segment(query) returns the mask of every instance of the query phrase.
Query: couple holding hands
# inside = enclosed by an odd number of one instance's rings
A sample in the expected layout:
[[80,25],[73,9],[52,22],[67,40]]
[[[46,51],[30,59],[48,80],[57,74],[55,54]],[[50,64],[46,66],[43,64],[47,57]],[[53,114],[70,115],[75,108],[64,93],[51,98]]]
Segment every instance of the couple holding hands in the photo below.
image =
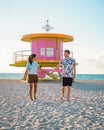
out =
[[[62,87],[61,92],[62,90],[61,101],[64,97],[65,89],[66,86],[68,86],[67,99],[68,101],[70,97],[71,88],[72,86],[72,82],[76,75],[76,63],[75,59],[70,57],[70,52],[69,50],[65,50],[64,53],[64,57],[60,62],[56,68],[52,70],[54,71],[50,72],[52,73],[58,69],[60,67],[62,67]],[[28,74],[29,91],[29,95],[31,100],[33,101],[33,99],[36,100],[37,89],[38,77],[37,72],[39,68],[41,71],[46,73],[48,74],[50,73],[48,73],[40,67],[38,63],[36,61],[36,54],[31,54],[33,55],[30,55],[28,59],[28,63],[26,65],[26,70],[24,76],[23,80],[24,79],[25,81]],[[32,96],[32,90],[34,86],[34,99]]]

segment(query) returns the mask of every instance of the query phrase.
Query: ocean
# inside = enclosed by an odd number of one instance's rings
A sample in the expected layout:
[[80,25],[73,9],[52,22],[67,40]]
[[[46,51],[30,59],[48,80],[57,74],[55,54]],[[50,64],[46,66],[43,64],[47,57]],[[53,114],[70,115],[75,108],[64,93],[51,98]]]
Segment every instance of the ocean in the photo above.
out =
[[[77,74],[76,76],[76,80],[104,80],[104,74]],[[23,77],[23,73],[0,73],[0,79],[22,79]]]

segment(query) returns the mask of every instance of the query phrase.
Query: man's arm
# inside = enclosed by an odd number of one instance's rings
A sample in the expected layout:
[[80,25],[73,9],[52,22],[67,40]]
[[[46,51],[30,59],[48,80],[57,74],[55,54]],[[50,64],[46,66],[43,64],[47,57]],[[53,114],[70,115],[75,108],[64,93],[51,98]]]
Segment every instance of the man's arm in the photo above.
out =
[[75,79],[76,73],[76,64],[75,62],[74,70],[74,74],[73,81]]
[[76,65],[74,68],[74,79],[76,75]]
[[52,73],[55,71],[60,67],[62,67],[62,64],[58,64],[53,70]]

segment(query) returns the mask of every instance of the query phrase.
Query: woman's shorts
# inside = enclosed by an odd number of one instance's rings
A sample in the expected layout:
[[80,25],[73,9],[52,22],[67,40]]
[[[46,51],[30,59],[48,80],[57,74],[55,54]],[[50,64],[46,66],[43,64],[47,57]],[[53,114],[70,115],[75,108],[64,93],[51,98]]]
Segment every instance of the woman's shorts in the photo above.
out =
[[67,77],[62,77],[62,86],[72,86],[72,84],[73,78]]
[[38,76],[36,75],[28,75],[28,83],[33,83],[38,82]]

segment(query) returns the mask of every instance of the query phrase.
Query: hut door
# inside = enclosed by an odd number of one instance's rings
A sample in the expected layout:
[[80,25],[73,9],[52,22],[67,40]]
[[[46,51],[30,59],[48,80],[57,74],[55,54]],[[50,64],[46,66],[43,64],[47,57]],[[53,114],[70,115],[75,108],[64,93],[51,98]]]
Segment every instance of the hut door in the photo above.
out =
[[55,39],[49,39],[48,41],[47,39],[46,48],[46,60],[55,60],[55,56],[56,54],[55,49],[56,51],[55,47],[56,49]]

